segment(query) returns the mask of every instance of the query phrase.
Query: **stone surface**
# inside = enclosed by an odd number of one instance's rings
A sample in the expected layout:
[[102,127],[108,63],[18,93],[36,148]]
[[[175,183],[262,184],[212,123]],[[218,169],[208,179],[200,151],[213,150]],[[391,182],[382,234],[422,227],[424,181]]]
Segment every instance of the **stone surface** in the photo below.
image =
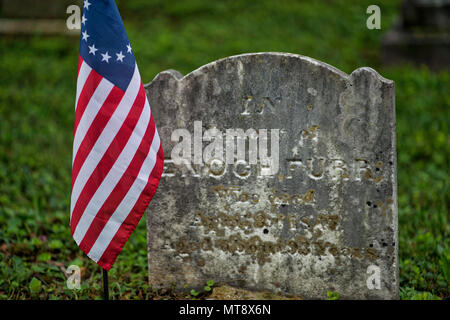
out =
[[[201,290],[208,279],[238,288],[311,298],[326,299],[328,290],[338,292],[341,298],[362,299],[392,299],[398,297],[396,150],[394,84],[369,68],[360,68],[348,75],[327,64],[299,55],[279,53],[254,53],[225,58],[206,65],[184,76],[173,70],[161,72],[145,87],[165,152],[165,168],[158,190],[147,212],[149,263],[149,281],[154,288],[175,287],[179,289],[194,288]],[[237,128],[251,134],[235,141],[227,138]],[[239,152],[239,144],[246,140],[245,159]],[[183,155],[181,145],[188,151]],[[223,142],[223,155],[219,150]]]
[[248,290],[236,288],[226,285],[221,286],[213,288],[211,294],[207,298],[207,300],[303,300],[299,298],[294,296],[286,296],[274,295],[273,293],[269,292],[250,291]]

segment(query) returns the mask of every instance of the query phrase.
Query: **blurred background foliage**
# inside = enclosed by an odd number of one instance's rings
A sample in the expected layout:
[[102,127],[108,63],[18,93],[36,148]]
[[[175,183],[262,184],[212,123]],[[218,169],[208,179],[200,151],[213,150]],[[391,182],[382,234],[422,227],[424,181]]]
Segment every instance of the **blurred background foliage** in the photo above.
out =
[[[198,0],[119,0],[118,4],[144,81],[149,83],[158,72],[172,68],[185,74],[207,63],[223,57],[247,52],[276,51],[302,54],[328,63],[348,73],[361,66],[370,66],[387,78],[395,80],[397,118],[400,293],[403,299],[446,299],[450,298],[449,201],[449,159],[450,151],[449,122],[450,117],[449,70],[433,73],[426,68],[409,65],[385,67],[380,60],[380,40],[398,18],[400,0],[384,0],[376,2],[381,7],[382,30],[367,30],[366,25],[366,9],[373,1],[315,0],[302,1]],[[80,251],[70,235],[69,220],[73,124],[78,48],[78,38],[59,36],[1,36],[0,41],[0,299],[39,299],[101,298],[101,269]],[[116,299],[181,298],[171,291],[158,292],[151,289],[147,282],[147,261],[145,219],[143,218],[110,272],[111,295]],[[77,291],[66,290],[64,271],[71,263],[82,266],[82,289]]]

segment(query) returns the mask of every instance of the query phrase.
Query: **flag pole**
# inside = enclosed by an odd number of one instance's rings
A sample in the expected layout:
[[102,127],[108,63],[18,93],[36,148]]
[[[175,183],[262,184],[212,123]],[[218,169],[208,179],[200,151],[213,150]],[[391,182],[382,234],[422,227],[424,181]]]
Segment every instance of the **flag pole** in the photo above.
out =
[[104,299],[105,301],[109,300],[109,296],[108,281],[108,274],[106,269],[102,269],[103,271],[103,283],[104,295]]

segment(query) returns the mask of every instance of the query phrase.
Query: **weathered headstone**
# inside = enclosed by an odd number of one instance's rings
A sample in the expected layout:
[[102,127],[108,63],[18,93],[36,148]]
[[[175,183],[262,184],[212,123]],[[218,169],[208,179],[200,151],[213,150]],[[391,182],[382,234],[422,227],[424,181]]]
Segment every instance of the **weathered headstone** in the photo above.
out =
[[369,299],[392,299],[398,296],[396,152],[394,84],[369,68],[360,68],[348,75],[326,64],[304,56],[280,53],[255,53],[226,58],[206,65],[184,76],[173,70],[161,72],[146,88],[165,154],[165,168],[158,190],[147,214],[150,283],[155,288],[202,288],[207,280],[252,290],[268,290],[278,294],[291,294],[307,298],[326,298],[328,291],[338,292],[342,298]]

